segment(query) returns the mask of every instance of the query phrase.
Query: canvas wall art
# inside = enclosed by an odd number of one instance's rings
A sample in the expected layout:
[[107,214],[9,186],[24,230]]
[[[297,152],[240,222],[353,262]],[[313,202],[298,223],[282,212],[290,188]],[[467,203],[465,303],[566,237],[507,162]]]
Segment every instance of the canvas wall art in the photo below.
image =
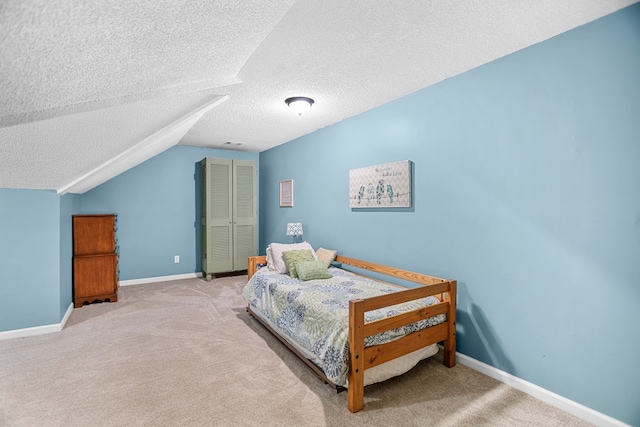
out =
[[384,208],[395,207],[400,208],[411,207],[411,162],[409,160],[349,170],[349,207],[354,208]]
[[280,182],[280,207],[293,207],[293,181],[294,180],[290,179],[286,180]]

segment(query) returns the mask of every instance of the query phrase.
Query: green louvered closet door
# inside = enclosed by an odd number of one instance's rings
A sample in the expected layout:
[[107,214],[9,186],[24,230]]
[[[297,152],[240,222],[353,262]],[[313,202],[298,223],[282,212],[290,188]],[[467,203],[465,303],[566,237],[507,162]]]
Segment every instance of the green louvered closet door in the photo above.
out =
[[208,281],[216,273],[246,270],[249,256],[257,255],[256,210],[256,170],[254,161],[248,161],[212,158],[206,158],[201,161],[202,215],[202,265],[203,273]]

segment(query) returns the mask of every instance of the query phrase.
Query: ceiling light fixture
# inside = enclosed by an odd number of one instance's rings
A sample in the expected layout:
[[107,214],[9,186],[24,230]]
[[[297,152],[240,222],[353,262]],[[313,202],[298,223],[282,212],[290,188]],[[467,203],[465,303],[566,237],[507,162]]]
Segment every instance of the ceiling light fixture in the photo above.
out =
[[306,111],[314,104],[314,100],[310,98],[306,97],[290,97],[285,100],[285,102],[296,114],[300,116]]

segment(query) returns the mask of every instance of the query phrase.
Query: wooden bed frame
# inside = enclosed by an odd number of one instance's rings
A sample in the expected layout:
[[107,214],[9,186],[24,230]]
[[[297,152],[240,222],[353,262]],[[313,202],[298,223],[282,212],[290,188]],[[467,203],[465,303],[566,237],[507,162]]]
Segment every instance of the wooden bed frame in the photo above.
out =
[[[448,367],[453,367],[456,362],[456,298],[457,282],[350,258],[338,255],[334,263],[350,266],[401,279],[421,285],[415,288],[369,298],[349,301],[349,316],[348,339],[350,355],[348,379],[348,409],[352,412],[357,412],[364,408],[364,371],[368,369],[435,343],[443,342],[444,356],[443,364]],[[388,343],[364,348],[364,338],[443,313],[447,314],[447,322],[420,330]],[[430,306],[378,320],[365,323],[364,318],[365,312],[422,298],[435,295],[441,302]],[[249,305],[246,311],[261,323],[310,367],[321,379],[337,388],[334,384],[330,382],[319,367],[305,357],[284,339],[258,316],[253,314]],[[256,256],[248,258],[248,279],[256,272],[259,264],[266,264],[266,256]]]

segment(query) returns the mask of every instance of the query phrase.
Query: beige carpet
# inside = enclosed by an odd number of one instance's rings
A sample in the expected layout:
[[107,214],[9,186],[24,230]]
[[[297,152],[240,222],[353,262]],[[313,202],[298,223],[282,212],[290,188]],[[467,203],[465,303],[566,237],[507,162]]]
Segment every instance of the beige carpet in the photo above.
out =
[[74,310],[64,330],[59,333],[0,341],[0,426],[7,426],[385,426],[525,426],[582,426],[588,423],[461,365],[449,369],[440,364],[440,354],[422,362],[403,376],[365,388],[365,410],[352,415],[346,408],[347,392],[339,394],[320,381],[275,338],[245,312],[241,291],[247,276],[237,276],[207,281],[196,279],[123,287],[119,290],[119,302],[90,305]]

